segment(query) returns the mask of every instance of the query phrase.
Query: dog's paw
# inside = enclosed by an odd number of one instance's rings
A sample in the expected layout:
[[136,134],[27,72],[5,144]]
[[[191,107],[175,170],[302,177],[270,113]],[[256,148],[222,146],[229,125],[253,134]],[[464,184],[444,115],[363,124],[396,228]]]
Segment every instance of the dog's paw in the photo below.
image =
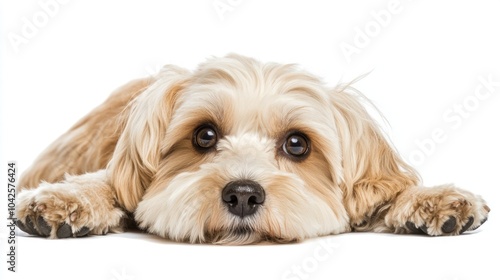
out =
[[44,183],[36,189],[32,190],[25,190],[20,192],[16,209],[17,224],[18,228],[30,234],[52,238],[57,238],[80,237],[90,234],[105,234],[109,232],[121,232],[124,227],[124,222],[125,214],[121,209],[114,205],[114,201],[113,197],[107,189],[94,185],[87,187],[88,181],[77,181],[75,177],[61,183],[53,184]]
[[458,235],[468,231],[475,230],[486,221],[490,209],[486,204],[483,199],[469,192],[448,186],[432,188],[430,191],[418,194],[413,199],[412,207],[409,208],[411,213],[404,219],[401,222],[409,233],[424,233],[432,236],[449,235]]
[[44,189],[38,189],[36,190],[27,190],[20,193],[17,208],[17,222],[18,228],[30,234],[53,238],[81,237],[89,234],[92,229],[92,213],[88,206],[81,202],[79,198],[69,193],[62,193],[55,191]]

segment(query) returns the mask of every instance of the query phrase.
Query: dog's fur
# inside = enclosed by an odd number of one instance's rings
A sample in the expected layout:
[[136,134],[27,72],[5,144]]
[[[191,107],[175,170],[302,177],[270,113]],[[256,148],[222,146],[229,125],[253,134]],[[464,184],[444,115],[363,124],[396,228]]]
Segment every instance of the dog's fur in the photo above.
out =
[[[30,233],[54,238],[122,231],[127,213],[133,213],[138,226],[152,233],[174,240],[196,243],[247,244],[262,241],[290,242],[312,237],[355,231],[407,233],[426,233],[430,235],[455,235],[478,227],[486,220],[489,208],[479,196],[449,185],[427,188],[419,186],[419,176],[393,149],[363,106],[358,93],[348,84],[329,88],[316,78],[292,65],[264,64],[252,59],[236,55],[210,59],[193,72],[171,65],[165,66],[157,76],[133,81],[120,88],[45,150],[21,178],[17,212],[20,228]],[[241,216],[230,213],[220,194],[227,184],[239,180],[250,180],[261,185],[266,199],[253,215]],[[216,148],[202,152],[194,146],[193,134],[202,124],[211,124],[218,134]],[[309,154],[303,158],[295,158],[282,149],[288,135],[296,132],[310,139]]]

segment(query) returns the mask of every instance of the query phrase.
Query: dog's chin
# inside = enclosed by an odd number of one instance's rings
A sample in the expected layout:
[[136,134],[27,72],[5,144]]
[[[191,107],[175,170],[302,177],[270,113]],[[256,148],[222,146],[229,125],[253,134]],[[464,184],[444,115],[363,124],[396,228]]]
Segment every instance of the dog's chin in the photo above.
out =
[[206,238],[205,242],[214,244],[225,245],[247,245],[266,242],[277,243],[290,243],[298,241],[297,239],[288,239],[271,235],[268,233],[258,231],[248,226],[236,226],[229,229],[219,230],[205,233]]
[[260,233],[249,227],[245,226],[239,226],[228,229],[223,229],[215,231],[205,233],[207,243],[218,244],[237,245],[254,244],[260,242],[262,239]]

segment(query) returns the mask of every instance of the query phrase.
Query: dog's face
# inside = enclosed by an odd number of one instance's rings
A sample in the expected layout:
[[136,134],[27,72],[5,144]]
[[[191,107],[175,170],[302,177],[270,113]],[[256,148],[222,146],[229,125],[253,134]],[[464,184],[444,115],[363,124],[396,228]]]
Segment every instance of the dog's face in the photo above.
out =
[[266,240],[285,242],[346,231],[349,226],[348,214],[343,202],[345,182],[354,176],[344,171],[345,165],[358,164],[343,155],[348,147],[343,144],[349,136],[362,133],[355,126],[349,129],[344,124],[361,120],[346,120],[344,111],[357,110],[346,100],[340,102],[346,106],[335,106],[332,90],[327,88],[317,79],[291,65],[261,64],[251,59],[237,56],[230,56],[209,61],[193,73],[174,67],[166,67],[152,86],[139,96],[123,134],[125,144],[119,144],[116,153],[123,153],[129,160],[133,158],[133,170],[115,167],[130,182],[138,181],[131,190],[118,189],[119,197],[125,201],[125,207],[133,210],[136,202],[135,217],[141,227],[161,236],[180,241],[246,244]]

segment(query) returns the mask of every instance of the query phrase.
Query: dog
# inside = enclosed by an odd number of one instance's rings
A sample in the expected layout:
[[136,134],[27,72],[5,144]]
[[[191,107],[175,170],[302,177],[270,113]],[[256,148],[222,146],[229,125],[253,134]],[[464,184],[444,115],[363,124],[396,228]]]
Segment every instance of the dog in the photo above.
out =
[[192,72],[173,65],[166,65],[156,76],[132,81],[118,89],[101,105],[93,110],[47,148],[20,179],[16,213],[19,228],[29,234],[53,238],[77,237],[125,231],[127,219],[133,219],[139,228],[168,239],[180,242],[242,245],[266,241],[280,243],[295,242],[314,237],[357,231],[426,234],[431,236],[458,235],[477,228],[486,221],[490,209],[481,197],[452,185],[421,187],[419,174],[400,157],[364,107],[364,98],[348,83],[329,88],[319,79],[296,66],[262,62],[243,56],[232,54],[222,57],[209,59]]

